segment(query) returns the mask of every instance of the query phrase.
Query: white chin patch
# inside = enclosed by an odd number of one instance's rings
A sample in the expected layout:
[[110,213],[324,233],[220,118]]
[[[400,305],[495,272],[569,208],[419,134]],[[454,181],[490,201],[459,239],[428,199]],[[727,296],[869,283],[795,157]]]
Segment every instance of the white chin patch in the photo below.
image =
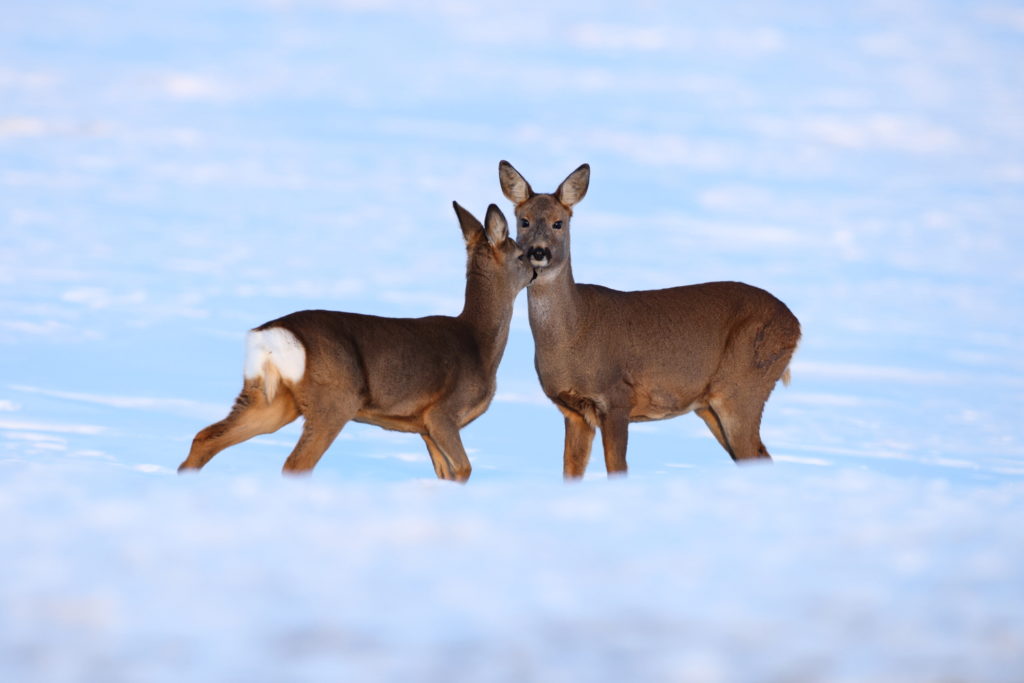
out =
[[298,383],[304,375],[306,359],[305,349],[299,340],[287,329],[280,327],[274,327],[266,329],[250,331],[248,335],[244,373],[245,379],[253,379],[263,376],[268,363],[273,365],[283,379],[292,383]]

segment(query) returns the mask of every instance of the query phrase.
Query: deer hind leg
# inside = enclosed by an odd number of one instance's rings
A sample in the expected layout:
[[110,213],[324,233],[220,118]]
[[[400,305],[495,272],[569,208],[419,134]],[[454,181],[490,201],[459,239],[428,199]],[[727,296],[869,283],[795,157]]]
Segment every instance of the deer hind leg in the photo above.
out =
[[592,444],[596,429],[583,416],[575,412],[565,409],[561,410],[565,416],[565,443],[563,461],[563,475],[565,479],[577,479],[583,476],[588,464],[592,448]]
[[461,440],[460,432],[458,426],[448,419],[440,418],[429,414],[425,419],[427,432],[421,435],[427,446],[438,479],[466,482],[471,475],[472,467]]
[[696,414],[704,421],[715,438],[722,447],[724,449],[731,454],[731,449],[725,437],[718,415],[709,407],[695,409]]
[[[735,462],[759,459],[771,459],[759,435],[761,418],[766,397],[739,397],[733,396],[714,399],[710,400],[710,408],[698,412],[708,424],[712,432],[730,455]],[[711,419],[706,418],[703,412],[711,412]]]
[[360,398],[353,392],[339,391],[337,387],[323,387],[311,395],[307,393],[302,398],[305,421],[300,439],[284,464],[283,473],[303,473],[313,469],[344,427],[358,412],[360,405]]
[[247,380],[228,416],[223,420],[207,427],[199,432],[194,439],[188,457],[179,466],[178,471],[202,469],[216,454],[230,446],[243,442],[257,435],[274,432],[297,418],[299,414],[293,395],[286,389],[279,390],[272,400],[268,401],[259,380]]

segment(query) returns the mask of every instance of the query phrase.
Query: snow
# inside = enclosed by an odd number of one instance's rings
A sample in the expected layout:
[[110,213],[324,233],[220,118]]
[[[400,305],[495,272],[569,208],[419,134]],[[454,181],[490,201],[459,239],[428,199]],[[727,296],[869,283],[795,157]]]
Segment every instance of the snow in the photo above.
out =
[[[1018,3],[933,0],[824,6],[810,2],[464,3],[189,0],[161,5],[51,0],[6,6],[0,28],[0,537],[0,681],[594,680],[797,681],[1018,681],[1024,679],[1024,400],[1023,195],[1024,21]],[[496,179],[499,159],[508,159],[538,191],[550,191],[584,161],[592,166],[589,195],[573,209],[573,266],[577,279],[629,290],[733,278],[770,290],[798,314],[804,330],[790,385],[771,396],[761,432],[775,464],[736,468],[695,416],[631,426],[628,479],[605,480],[599,448],[584,482],[561,483],[562,419],[537,388],[524,296],[517,303],[493,405],[462,433],[474,470],[466,487],[436,482],[420,438],[349,424],[309,478],[283,479],[277,474],[299,435],[297,424],[227,450],[195,477],[174,474],[195,432],[226,415],[242,383],[246,331],[296,309],[325,308],[394,316],[456,314],[463,306],[465,254],[452,200],[480,216],[492,201],[509,213]]]
[[864,472],[802,473],[782,465],[676,478],[633,478],[565,486],[557,482],[500,483],[461,487],[423,479],[379,485],[353,484],[332,476],[292,481],[274,476],[155,478],[129,472],[68,472],[46,467],[2,472],[0,509],[8,524],[1,540],[0,631],[6,680],[237,680],[260,681],[353,680],[495,681],[650,680],[758,681],[767,680],[1018,680],[1024,664],[1024,612],[1020,608],[1024,529],[1020,522],[1021,483],[960,487],[938,480],[888,477]]

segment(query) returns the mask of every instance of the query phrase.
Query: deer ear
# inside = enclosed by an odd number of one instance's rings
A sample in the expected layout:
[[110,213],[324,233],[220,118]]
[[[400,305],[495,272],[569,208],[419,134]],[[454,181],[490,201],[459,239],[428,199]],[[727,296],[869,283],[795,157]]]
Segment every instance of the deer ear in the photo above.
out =
[[555,197],[564,205],[570,208],[584,198],[588,189],[590,176],[590,169],[589,164],[584,163],[569,175],[558,188],[555,193]]
[[453,201],[453,206],[457,215],[464,238],[467,244],[471,244],[477,240],[484,236],[483,227],[478,219],[456,202]]
[[485,220],[485,233],[489,242],[492,246],[496,247],[502,244],[507,240],[509,235],[507,220],[499,208],[494,204],[490,204],[487,210]]
[[499,164],[499,181],[504,195],[517,206],[527,200],[535,194],[528,183],[519,172],[506,161],[502,160]]

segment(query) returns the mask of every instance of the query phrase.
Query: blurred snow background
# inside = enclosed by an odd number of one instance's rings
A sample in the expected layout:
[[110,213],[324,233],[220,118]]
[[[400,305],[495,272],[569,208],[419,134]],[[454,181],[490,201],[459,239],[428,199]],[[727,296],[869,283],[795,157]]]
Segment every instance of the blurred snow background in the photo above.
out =
[[[320,677],[450,680],[1019,680],[1024,674],[1024,566],[1021,562],[1024,461],[1021,269],[1024,244],[1024,5],[1010,2],[728,3],[552,3],[185,0],[177,3],[43,2],[5,5],[0,26],[0,570],[0,675],[10,680],[309,680]],[[630,290],[728,278],[763,286],[787,302],[805,326],[792,384],[769,401],[762,434],[776,464],[736,469],[694,416],[631,428],[629,480],[605,483],[598,450],[588,483],[560,485],[561,419],[538,391],[522,296],[491,410],[463,432],[475,471],[466,489],[435,484],[420,438],[351,424],[321,462],[312,481],[280,481],[277,472],[299,433],[295,426],[226,451],[195,479],[173,476],[195,431],[225,414],[240,385],[244,331],[294,309],[320,307],[402,316],[458,312],[463,289],[464,251],[450,204],[454,198],[478,214],[500,198],[495,169],[503,157],[548,192],[584,160],[594,168],[590,192],[575,212],[573,249],[576,278]]]

